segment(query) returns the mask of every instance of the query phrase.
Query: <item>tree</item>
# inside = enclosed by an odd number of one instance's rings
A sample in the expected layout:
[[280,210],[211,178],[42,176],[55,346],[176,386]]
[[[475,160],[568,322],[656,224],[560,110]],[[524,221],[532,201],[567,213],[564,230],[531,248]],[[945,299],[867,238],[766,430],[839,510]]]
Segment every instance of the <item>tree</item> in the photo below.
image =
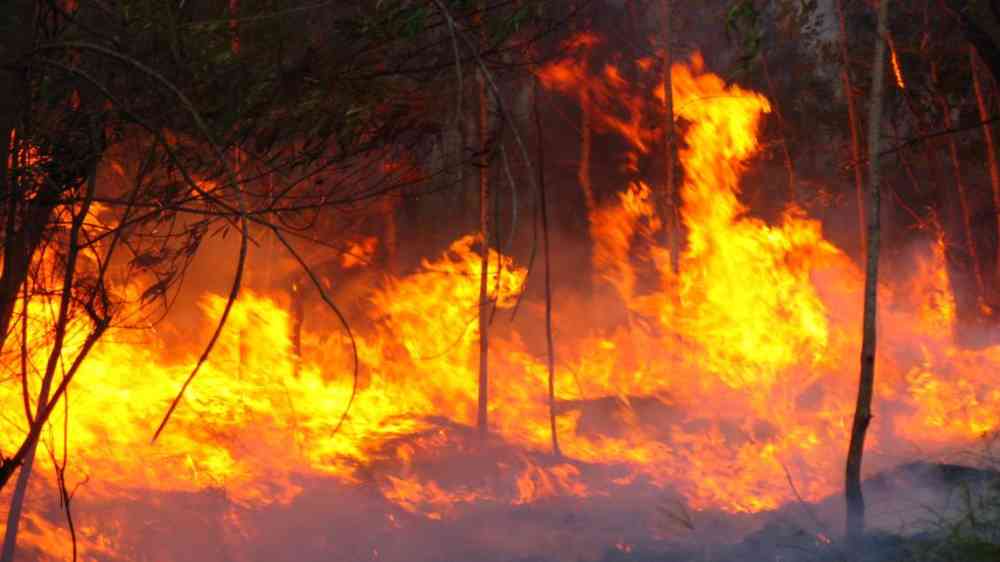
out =
[[994,0],[940,0],[942,5],[960,25],[968,42],[972,44],[995,79],[1000,79],[1000,5]]
[[847,508],[845,525],[848,538],[856,542],[863,535],[865,524],[865,506],[861,486],[861,471],[865,437],[870,420],[875,370],[878,274],[879,268],[880,232],[880,134],[882,111],[888,13],[888,0],[879,0],[875,53],[872,71],[872,88],[869,103],[868,142],[869,174],[866,266],[859,387],[852,426],[846,465],[845,494]]
[[[266,3],[206,0],[177,3],[141,0],[111,4],[19,0],[0,7],[5,32],[12,38],[0,51],[4,93],[0,102],[0,176],[3,264],[0,280],[0,349],[30,364],[37,349],[5,347],[17,327],[27,332],[29,303],[51,303],[59,312],[41,333],[54,334],[43,342],[31,342],[48,352],[36,395],[28,396],[28,369],[22,369],[27,431],[19,447],[8,456],[0,455],[0,490],[21,468],[17,495],[22,499],[38,438],[89,352],[105,332],[131,317],[164,315],[205,239],[235,232],[239,240],[226,308],[197,363],[184,382],[154,436],[160,433],[212,350],[244,282],[251,234],[272,234],[350,331],[347,322],[297,247],[299,243],[326,245],[316,219],[368,201],[380,209],[385,196],[427,180],[409,161],[421,161],[449,116],[432,91],[453,82],[453,69],[495,59],[516,64],[549,25],[536,3],[487,2],[476,8],[460,1],[450,2],[465,27],[484,36],[482,50],[455,52],[445,40],[445,16],[428,3],[355,1],[319,4],[292,0]],[[89,328],[83,345],[65,346],[64,335],[70,325]],[[8,535],[16,535],[17,509],[10,510]],[[140,286],[138,297],[119,290],[124,284]],[[527,33],[521,28],[529,17],[538,23]],[[99,222],[91,215],[98,202],[103,214]],[[471,160],[465,156],[449,166],[466,166]]]
[[663,67],[664,87],[664,163],[665,169],[664,188],[660,197],[661,203],[661,214],[668,247],[671,254],[671,265],[675,274],[679,269],[680,235],[676,205],[675,181],[675,167],[676,145],[672,79],[671,74],[673,63],[673,52],[671,26],[673,5],[671,0],[663,0],[662,8],[663,12],[662,32],[664,55]]
[[[970,261],[975,282],[976,304],[978,309],[985,301],[986,295],[986,288],[972,223],[972,212],[970,207],[968,190],[963,179],[961,163],[955,135],[948,135],[945,140],[948,148],[948,154],[955,184],[955,189],[958,199],[966,252]],[[945,128],[951,130],[954,126],[951,107],[942,91],[939,76],[939,69],[937,63],[931,63],[931,70],[932,79],[935,84],[935,100],[939,107],[941,117]]]
[[484,439],[488,433],[488,407],[489,377],[488,373],[489,329],[491,310],[491,302],[489,296],[489,283],[490,215],[490,196],[488,156],[489,112],[485,69],[479,68],[476,73],[478,92],[478,121],[479,151],[485,161],[480,166],[478,176],[481,252],[480,285],[478,314],[479,344],[478,412],[477,423],[480,434]]
[[844,93],[847,103],[851,142],[851,152],[853,159],[852,167],[854,174],[859,223],[861,247],[866,249],[865,236],[865,221],[863,189],[864,184],[861,160],[862,148],[860,135],[862,127],[857,114],[854,86],[851,77],[850,70],[851,66],[848,48],[849,41],[847,31],[844,0],[837,0],[837,5],[839,28],[839,47],[842,67],[841,72]]
[[[1000,210],[1000,165],[997,160],[996,145],[994,139],[992,126],[987,122],[990,117],[985,98],[981,75],[979,58],[974,46],[970,44],[968,49],[969,55],[969,61],[978,112],[981,122],[987,157],[987,162],[994,208]],[[1000,285],[1000,220],[997,220],[997,252],[991,286],[995,287]]]
[[557,458],[562,454],[559,444],[557,428],[557,412],[555,386],[555,352],[552,321],[552,280],[551,269],[548,207],[545,176],[544,141],[544,136],[539,107],[539,86],[537,81],[534,85],[532,111],[536,134],[538,177],[538,219],[541,225],[544,263],[545,319],[548,383],[549,420],[552,448],[552,452]]

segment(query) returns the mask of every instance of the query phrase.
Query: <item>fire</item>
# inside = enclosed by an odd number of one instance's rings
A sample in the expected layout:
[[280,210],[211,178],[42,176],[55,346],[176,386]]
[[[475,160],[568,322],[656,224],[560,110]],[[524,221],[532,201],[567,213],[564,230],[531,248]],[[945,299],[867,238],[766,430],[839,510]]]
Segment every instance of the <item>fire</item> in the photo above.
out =
[[703,73],[701,58],[695,58],[690,69],[682,66],[674,70],[677,103],[680,115],[694,123],[686,138],[688,146],[679,153],[686,170],[681,215],[689,229],[688,248],[681,261],[680,306],[673,318],[661,319],[693,338],[706,351],[711,371],[720,373],[725,383],[734,388],[770,388],[781,380],[780,373],[790,367],[814,365],[822,360],[829,341],[825,308],[809,277],[814,270],[833,265],[842,255],[823,239],[820,224],[805,218],[800,210],[790,207],[779,226],[773,227],[747,216],[748,211],[738,200],[742,163],[758,149],[755,134],[760,117],[771,108],[763,97],[735,88],[726,88],[720,78]]
[[[822,225],[792,205],[773,226],[751,216],[739,197],[742,171],[757,150],[756,127],[771,107],[761,95],[727,84],[704,69],[703,59],[696,54],[689,63],[672,67],[673,96],[676,113],[689,123],[680,156],[684,169],[682,218],[688,235],[677,276],[669,269],[669,249],[658,246],[653,235],[660,225],[651,204],[653,188],[638,180],[617,198],[591,214],[595,267],[600,279],[616,289],[635,319],[655,319],[653,330],[633,321],[628,331],[599,347],[611,357],[589,360],[598,372],[586,371],[588,381],[624,364],[638,365],[632,377],[608,376],[603,387],[612,394],[653,397],[684,412],[683,421],[664,429],[648,427],[632,417],[628,441],[613,452],[605,438],[590,456],[576,449],[573,455],[594,460],[612,453],[630,457],[645,474],[682,490],[691,505],[750,511],[771,508],[791,499],[791,490],[780,477],[785,466],[793,466],[804,496],[810,500],[837,491],[855,385],[862,274],[843,252],[824,239]],[[930,441],[920,433],[934,426],[948,432],[934,443],[938,446],[964,444],[997,427],[994,405],[997,397],[987,375],[995,350],[972,352],[957,349],[949,341],[955,318],[940,240],[918,262],[918,276],[884,290],[889,296],[883,318],[878,391],[881,409],[897,419],[877,428],[868,449],[881,452]],[[541,75],[548,88],[605,103],[593,106],[601,132],[629,141],[636,155],[647,154],[651,130],[627,131],[617,123],[645,121],[635,116],[656,113],[640,83],[623,83],[619,69],[591,75],[579,57],[551,64]],[[636,296],[633,254],[645,244],[661,278],[661,291]],[[958,375],[948,367],[960,358],[975,363]],[[649,64],[635,63],[639,76],[648,76]],[[664,99],[662,82],[651,97]],[[703,424],[697,431],[687,431],[693,421]],[[694,405],[708,405],[709,413]]]
[[340,261],[340,265],[345,269],[359,266],[370,263],[378,244],[378,240],[374,237],[367,237],[359,241],[352,241],[342,255]]
[[[588,325],[572,306],[556,310],[560,350],[556,389],[562,459],[544,459],[550,443],[544,357],[516,330],[498,331],[491,343],[490,417],[497,440],[486,448],[470,437],[476,414],[478,333],[479,258],[474,235],[461,238],[410,275],[385,278],[367,297],[367,319],[355,332],[361,365],[359,391],[340,430],[337,422],[350,401],[353,385],[348,337],[334,328],[305,330],[296,354],[289,294],[244,291],[219,344],[158,443],[149,443],[151,431],[200,351],[167,349],[155,332],[116,331],[97,346],[74,382],[66,411],[56,413],[42,447],[61,452],[64,428],[70,453],[68,482],[88,481],[79,495],[102,499],[217,490],[232,504],[225,516],[232,535],[245,539],[241,511],[288,504],[301,496],[310,478],[345,486],[370,486],[402,513],[444,520],[477,501],[517,506],[555,497],[607,496],[638,481],[678,491],[694,509],[761,512],[796,498],[787,479],[810,501],[839,490],[856,379],[862,275],[847,256],[824,238],[822,225],[791,205],[774,225],[755,217],[740,199],[742,174],[758,150],[757,129],[771,108],[764,96],[724,82],[697,57],[671,68],[676,113],[688,123],[680,156],[684,169],[681,212],[688,238],[675,275],[668,250],[657,243],[656,186],[637,179],[590,214],[594,265],[600,282],[612,287],[629,314],[625,325]],[[868,449],[888,457],[912,449],[964,445],[1000,425],[1000,392],[993,383],[1000,347],[968,352],[949,343],[955,315],[940,243],[930,244],[911,281],[886,286],[879,353],[877,415]],[[591,75],[586,59],[577,58],[549,65],[540,74],[547,87],[589,99],[599,132],[624,137],[636,153],[627,162],[651,152],[658,133],[643,116],[660,107],[664,89],[629,82],[616,66]],[[512,309],[525,286],[527,270],[509,256],[491,253],[490,296],[499,310]],[[64,555],[66,539],[46,517],[34,487],[23,542],[54,559]],[[84,559],[123,549],[128,540],[119,520],[83,524],[80,536]],[[14,450],[25,431],[20,384],[0,385],[3,416],[0,451]],[[487,463],[504,478],[456,477],[444,468],[456,458]],[[634,256],[642,249],[660,279],[656,291],[640,289]],[[360,268],[376,248],[373,238],[352,245],[340,265]],[[224,298],[208,293],[200,301],[207,332],[223,310]],[[40,322],[32,336],[41,363],[45,337]],[[39,478],[51,475],[52,465],[40,455]],[[615,305],[575,296],[600,311]],[[85,332],[74,329],[68,347],[79,346]],[[575,42],[584,51],[598,40],[589,35]],[[590,477],[601,467],[615,469],[614,477]],[[641,63],[638,70],[652,74],[656,65]],[[40,303],[33,319],[48,313]]]
[[899,89],[904,90],[906,89],[905,82],[895,46],[891,40],[889,41],[890,50],[890,55],[891,65],[896,83]]

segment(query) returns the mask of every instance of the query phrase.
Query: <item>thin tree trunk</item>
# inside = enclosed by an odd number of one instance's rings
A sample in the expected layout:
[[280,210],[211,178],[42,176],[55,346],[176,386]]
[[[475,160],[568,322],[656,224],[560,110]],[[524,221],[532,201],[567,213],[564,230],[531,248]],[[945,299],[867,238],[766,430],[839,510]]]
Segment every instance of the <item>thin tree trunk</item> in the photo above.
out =
[[[18,165],[18,143],[16,132],[16,115],[13,111],[7,112],[4,107],[0,114],[0,195],[6,199],[3,251],[3,264],[0,273],[0,351],[2,351],[10,326],[16,304],[17,284],[10,279],[9,270],[14,259],[15,247],[14,241],[17,234],[17,220],[20,209],[18,188],[14,180],[11,167]],[[0,93],[1,99],[6,93]]]
[[[32,470],[40,432],[47,420],[48,414],[54,406],[54,399],[50,405],[50,396],[57,368],[61,362],[64,342],[70,317],[70,309],[77,265],[81,247],[79,243],[85,220],[96,193],[96,158],[89,172],[86,195],[77,215],[73,217],[66,257],[66,264],[60,298],[60,307],[56,322],[52,345],[39,391],[35,415],[29,422],[29,433],[20,453],[22,454],[20,470],[8,514],[0,562],[13,562],[16,549],[18,529],[24,501]],[[95,139],[97,127],[92,117],[91,133]],[[84,354],[90,349],[85,346],[79,353]],[[70,373],[63,377],[72,377]],[[0,482],[1,489],[5,482]]]
[[[50,223],[53,212],[59,200],[59,187],[47,180],[42,185],[37,196],[23,205],[20,229],[14,230],[13,235],[4,239],[4,257],[0,279],[0,348],[5,341],[9,331],[18,294],[27,277],[31,260],[40,246],[46,225]],[[13,198],[19,198],[20,194],[15,192],[8,195]],[[18,190],[19,186],[11,184],[9,190]],[[10,205],[11,210],[17,212],[16,205]]]
[[479,147],[483,160],[479,168],[480,229],[481,245],[481,261],[479,307],[479,341],[480,345],[479,362],[478,403],[478,427],[480,435],[484,438],[488,435],[488,367],[490,303],[488,289],[490,224],[488,169],[486,165],[487,121],[487,103],[486,80],[480,68],[477,73],[479,109],[478,115]]
[[[3,263],[0,272],[0,350],[3,345],[9,332],[18,295],[28,275],[31,260],[41,245],[46,226],[50,223],[54,211],[59,202],[61,186],[51,181],[41,182],[38,194],[29,201],[23,201],[20,185],[11,180],[9,171],[5,169],[4,174],[6,182],[5,195],[8,199],[6,232],[3,244]],[[16,161],[21,157],[19,141],[15,153],[9,153],[8,158],[4,158],[5,167],[11,154]],[[9,142],[11,129],[8,129],[7,138],[3,140],[4,145]]]
[[[261,236],[264,238],[265,256],[265,274],[263,284],[265,290],[270,291],[272,290],[275,257],[276,241],[273,235],[269,232],[265,230]],[[274,205],[274,171],[268,173],[267,180],[268,184],[267,191],[267,203],[269,209]]]
[[561,452],[558,440],[556,411],[555,386],[555,354],[552,323],[552,301],[550,247],[546,189],[545,178],[544,141],[538,101],[538,88],[536,84],[533,102],[533,114],[536,130],[539,201],[539,209],[543,238],[544,277],[545,295],[545,321],[547,352],[548,387],[549,416],[552,447],[553,454],[561,458]]
[[383,210],[385,214],[385,231],[384,240],[386,263],[386,270],[394,274],[397,270],[398,236],[398,228],[396,214],[396,206],[391,198],[385,197],[383,200]]
[[588,214],[592,214],[596,208],[596,201],[592,186],[590,174],[590,165],[592,146],[592,107],[589,95],[584,92],[581,96],[581,134],[580,157],[578,172],[578,179],[583,191]]
[[851,134],[851,149],[856,190],[856,196],[858,211],[860,241],[863,255],[866,247],[865,236],[864,189],[863,173],[861,168],[862,152],[860,133],[861,127],[859,120],[853,86],[850,75],[850,61],[848,51],[848,40],[846,24],[846,16],[842,0],[837,0],[837,6],[839,18],[840,36],[839,47],[842,60],[842,78],[849,114],[849,122]]
[[[12,65],[10,68],[0,68],[0,197],[6,198],[5,229],[3,244],[3,263],[0,272],[0,351],[2,348],[9,330],[20,288],[28,271],[23,258],[26,253],[33,256],[40,235],[32,221],[38,217],[47,220],[53,204],[44,186],[38,202],[27,205],[27,209],[22,207],[16,183],[8,165],[18,157],[16,143],[12,143],[15,129],[25,126],[21,118],[29,114],[27,106],[25,71]],[[37,4],[29,0],[9,0],[0,4],[0,21],[5,22],[6,35],[3,52],[5,61],[16,60],[30,48],[35,32],[33,17]],[[31,216],[39,207],[46,210],[44,217]],[[17,230],[18,214],[22,213],[21,228]]]
[[766,54],[762,49],[761,54],[761,60],[765,78],[771,98],[775,101],[774,111],[781,131],[783,156],[788,182],[790,201],[794,202],[797,201],[797,195],[796,176],[793,161],[790,154],[788,136],[788,129],[787,124],[781,111],[776,102],[776,91],[772,79]]
[[861,473],[865,436],[870,422],[875,370],[876,341],[877,298],[880,240],[880,183],[879,152],[882,105],[888,12],[888,0],[880,0],[878,6],[878,20],[868,127],[869,175],[869,210],[863,320],[863,337],[860,361],[860,378],[845,471],[846,533],[849,540],[856,541],[862,537],[865,527],[865,506],[861,486]]
[[[0,552],[0,561],[13,560],[13,556],[16,549],[16,539],[25,495],[37,448],[37,444],[32,444],[24,461],[16,483],[8,514],[4,537],[3,548]],[[23,297],[22,306],[21,333],[22,337],[20,352],[22,395],[26,419],[30,426],[33,422],[34,416],[32,412],[28,391],[28,347],[27,340],[29,317],[29,290],[26,282],[22,292]]]
[[300,377],[303,359],[302,340],[302,331],[304,320],[305,308],[303,288],[299,284],[297,280],[293,280],[291,286],[292,347],[294,364],[293,375],[296,379]]
[[[239,10],[239,0],[229,0],[228,8],[230,17],[229,28],[232,35],[230,51],[235,58],[240,52],[240,39],[238,18]],[[250,345],[246,328],[238,331],[238,370],[237,375],[240,380],[246,376],[246,366]],[[240,146],[236,144],[232,149],[233,167],[233,176],[236,182],[241,183],[243,158]],[[247,281],[249,285],[253,269],[247,269]],[[238,186],[233,186],[233,189],[238,189]],[[236,98],[239,99],[239,91]]]
[[1000,287],[1000,165],[998,165],[996,148],[991,124],[984,123],[989,119],[989,114],[983,88],[977,52],[970,43],[969,50],[970,64],[980,120],[984,122],[982,126],[986,147],[994,208],[994,212],[997,216],[997,253],[995,259],[992,287]]
[[661,213],[667,246],[670,251],[672,272],[679,273],[680,234],[677,216],[675,184],[675,161],[676,155],[675,120],[672,87],[672,67],[673,63],[672,42],[672,0],[663,0],[663,20],[662,24],[664,48],[664,66],[663,70],[664,88],[664,147],[665,183],[663,192]]
[[[959,200],[966,245],[966,249],[972,262],[973,273],[975,277],[978,294],[977,303],[982,304],[986,294],[986,287],[974,235],[971,219],[971,210],[969,204],[967,191],[962,178],[961,164],[959,159],[957,145],[954,135],[948,135],[947,142],[954,180]],[[942,94],[936,93],[937,102],[942,115],[944,127],[950,130],[953,126],[950,106]],[[937,65],[932,63],[932,75],[937,83]]]
[[[900,163],[910,182],[914,193],[917,194],[922,191],[921,183],[914,170],[912,162],[908,155],[908,151],[904,150],[899,152]],[[911,216],[918,226],[925,224],[925,218],[920,215],[907,204],[897,195],[897,200]],[[893,133],[896,138],[902,138],[895,119],[891,125],[893,128]]]
[[0,553],[0,562],[13,562],[17,544],[17,537],[27,488],[32,471],[37,448],[37,439],[29,445],[30,448],[22,463],[11,499],[10,507],[8,512],[2,553]]

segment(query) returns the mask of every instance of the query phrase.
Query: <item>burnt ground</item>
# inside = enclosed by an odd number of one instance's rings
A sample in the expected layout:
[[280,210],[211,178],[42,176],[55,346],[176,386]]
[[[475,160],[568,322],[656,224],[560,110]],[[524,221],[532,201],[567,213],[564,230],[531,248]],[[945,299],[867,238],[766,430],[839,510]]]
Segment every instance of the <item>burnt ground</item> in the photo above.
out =
[[761,528],[732,544],[675,546],[651,543],[626,549],[615,548],[605,551],[602,562],[981,562],[1000,560],[1000,472],[953,464],[913,462],[876,475],[863,482],[870,532],[860,544],[851,545],[834,537],[842,536],[843,499],[832,497],[815,504],[801,503],[790,505],[770,514]]

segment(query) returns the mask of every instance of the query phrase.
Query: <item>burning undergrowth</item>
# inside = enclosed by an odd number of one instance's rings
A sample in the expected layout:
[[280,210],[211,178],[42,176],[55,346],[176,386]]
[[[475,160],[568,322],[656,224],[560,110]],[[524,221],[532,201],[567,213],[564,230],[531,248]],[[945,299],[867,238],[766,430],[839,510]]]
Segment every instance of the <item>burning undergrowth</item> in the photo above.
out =
[[[674,100],[685,127],[681,216],[688,239],[680,256],[657,242],[656,188],[637,180],[589,211],[593,272],[612,297],[572,287],[561,288],[556,316],[557,354],[556,421],[563,456],[551,454],[545,364],[533,339],[542,320],[539,303],[525,302],[513,324],[498,320],[490,345],[490,438],[484,442],[476,432],[479,260],[476,237],[466,235],[407,275],[384,275],[357,299],[358,379],[352,377],[351,343],[332,321],[303,324],[295,291],[245,292],[236,304],[218,346],[159,441],[149,443],[150,432],[193,363],[197,349],[167,348],[155,333],[122,333],[96,346],[42,444],[56,455],[69,448],[68,483],[80,485],[75,507],[84,560],[379,560],[525,559],[540,552],[564,560],[597,557],[608,544],[623,552],[646,540],[735,541],[762,523],[759,513],[820,500],[838,492],[856,383],[861,275],[849,257],[824,238],[822,225],[792,204],[773,225],[753,217],[740,198],[742,173],[758,149],[756,131],[771,106],[763,96],[723,82],[697,56],[673,68]],[[994,379],[1000,348],[968,351],[951,344],[954,310],[939,241],[932,240],[919,252],[915,274],[885,287],[878,371],[878,409],[867,456],[870,471],[885,469],[922,454],[967,446],[997,427],[1000,398]],[[647,95],[610,65],[594,76],[576,59],[543,68],[542,82],[555,91],[587,97],[599,132],[624,137],[638,158],[657,134],[642,117],[664,92]],[[47,479],[34,480],[23,541],[39,559],[60,558],[68,549]],[[528,277],[525,263],[491,253],[490,296],[505,317],[515,309]],[[206,331],[223,312],[224,298],[210,293],[200,299]],[[21,408],[21,389],[9,384],[0,390],[5,412]],[[653,273],[652,291],[640,282],[638,261]],[[4,421],[16,436],[24,430],[13,417]]]

